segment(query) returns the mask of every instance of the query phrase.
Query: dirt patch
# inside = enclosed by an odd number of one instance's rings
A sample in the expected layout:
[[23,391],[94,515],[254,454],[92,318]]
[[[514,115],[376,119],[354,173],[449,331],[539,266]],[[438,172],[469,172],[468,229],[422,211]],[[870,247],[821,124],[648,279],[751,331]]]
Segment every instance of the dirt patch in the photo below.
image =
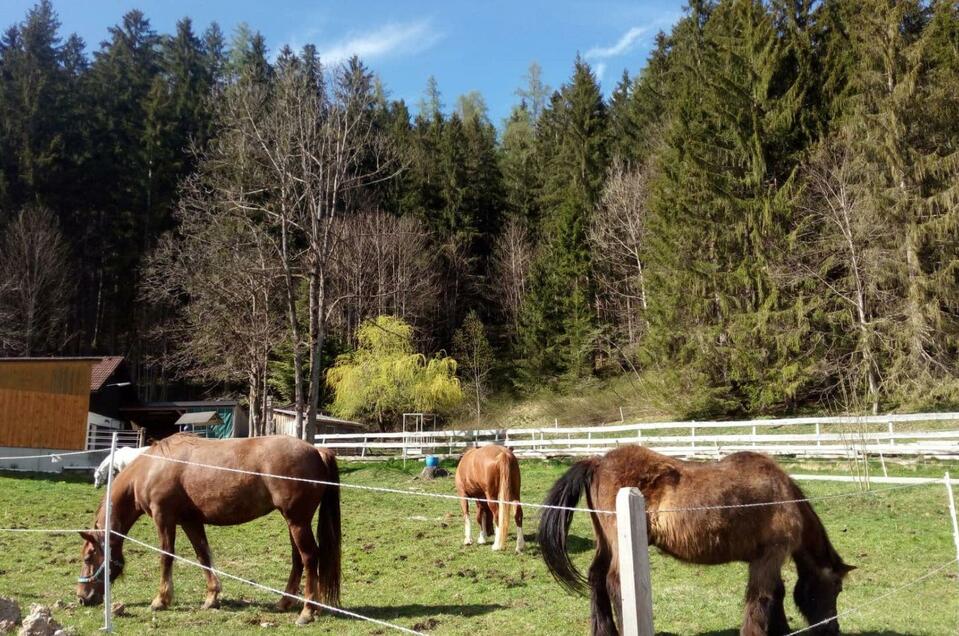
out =
[[415,631],[429,631],[435,629],[440,623],[436,618],[430,618],[423,621],[419,622],[414,625],[412,629]]

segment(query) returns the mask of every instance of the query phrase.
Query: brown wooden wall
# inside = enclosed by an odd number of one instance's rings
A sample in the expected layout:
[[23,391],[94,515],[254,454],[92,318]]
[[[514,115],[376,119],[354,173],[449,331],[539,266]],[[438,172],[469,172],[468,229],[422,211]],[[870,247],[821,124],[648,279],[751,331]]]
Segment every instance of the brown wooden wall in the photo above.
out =
[[48,361],[26,360],[20,361],[0,360],[0,446],[55,449],[62,450],[83,450],[85,446],[86,426],[88,416],[92,360],[52,360]]

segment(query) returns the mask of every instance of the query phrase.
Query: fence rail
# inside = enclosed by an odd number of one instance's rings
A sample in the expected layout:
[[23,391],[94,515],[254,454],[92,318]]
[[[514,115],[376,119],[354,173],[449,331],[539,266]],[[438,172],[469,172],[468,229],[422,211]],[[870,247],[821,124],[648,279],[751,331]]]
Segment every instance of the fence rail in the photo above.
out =
[[[959,413],[921,413],[871,416],[810,417],[755,420],[720,421],[679,421],[621,424],[588,427],[454,430],[411,432],[317,434],[315,443],[336,450],[342,456],[369,459],[387,456],[418,457],[426,454],[453,455],[475,446],[498,444],[510,447],[520,456],[539,457],[602,453],[621,445],[638,443],[669,455],[688,457],[710,457],[745,450],[756,450],[775,455],[846,458],[865,455],[937,457],[947,459],[959,459]],[[944,430],[928,430],[945,426]]]
[[117,443],[118,447],[136,447],[140,445],[140,433],[137,431],[121,431],[91,423],[88,427],[86,442],[86,450],[90,451],[95,450],[105,450],[110,448],[113,435],[115,431],[117,435]]

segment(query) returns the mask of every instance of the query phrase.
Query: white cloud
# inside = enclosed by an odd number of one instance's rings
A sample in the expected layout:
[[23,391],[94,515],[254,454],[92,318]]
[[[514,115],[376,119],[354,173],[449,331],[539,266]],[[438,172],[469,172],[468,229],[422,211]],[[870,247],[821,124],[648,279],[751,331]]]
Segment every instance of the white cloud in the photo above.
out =
[[602,81],[605,72],[608,65],[604,62],[595,63],[594,72],[598,81]]
[[327,64],[333,64],[346,60],[354,54],[366,61],[394,54],[411,54],[420,52],[431,47],[442,38],[442,34],[435,32],[427,19],[418,22],[404,23],[390,23],[366,33],[352,35],[320,52],[320,59]]
[[607,47],[594,47],[585,53],[585,59],[605,59],[619,56],[631,50],[637,43],[639,38],[649,30],[644,27],[631,27],[614,45]]

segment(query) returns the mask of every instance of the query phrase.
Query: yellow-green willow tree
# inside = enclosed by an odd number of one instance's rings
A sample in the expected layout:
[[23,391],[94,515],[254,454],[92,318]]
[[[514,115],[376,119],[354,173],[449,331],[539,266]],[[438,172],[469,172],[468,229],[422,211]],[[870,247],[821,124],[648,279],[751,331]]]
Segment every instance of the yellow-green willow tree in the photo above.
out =
[[411,411],[449,414],[464,400],[460,382],[456,376],[457,364],[453,358],[441,355],[429,358],[415,351],[412,341],[412,327],[401,319],[390,316],[380,316],[362,324],[357,331],[358,347],[354,352],[341,356],[333,367],[327,371],[327,381],[333,392],[332,413],[340,417],[375,420],[382,431],[391,428],[400,414]]

